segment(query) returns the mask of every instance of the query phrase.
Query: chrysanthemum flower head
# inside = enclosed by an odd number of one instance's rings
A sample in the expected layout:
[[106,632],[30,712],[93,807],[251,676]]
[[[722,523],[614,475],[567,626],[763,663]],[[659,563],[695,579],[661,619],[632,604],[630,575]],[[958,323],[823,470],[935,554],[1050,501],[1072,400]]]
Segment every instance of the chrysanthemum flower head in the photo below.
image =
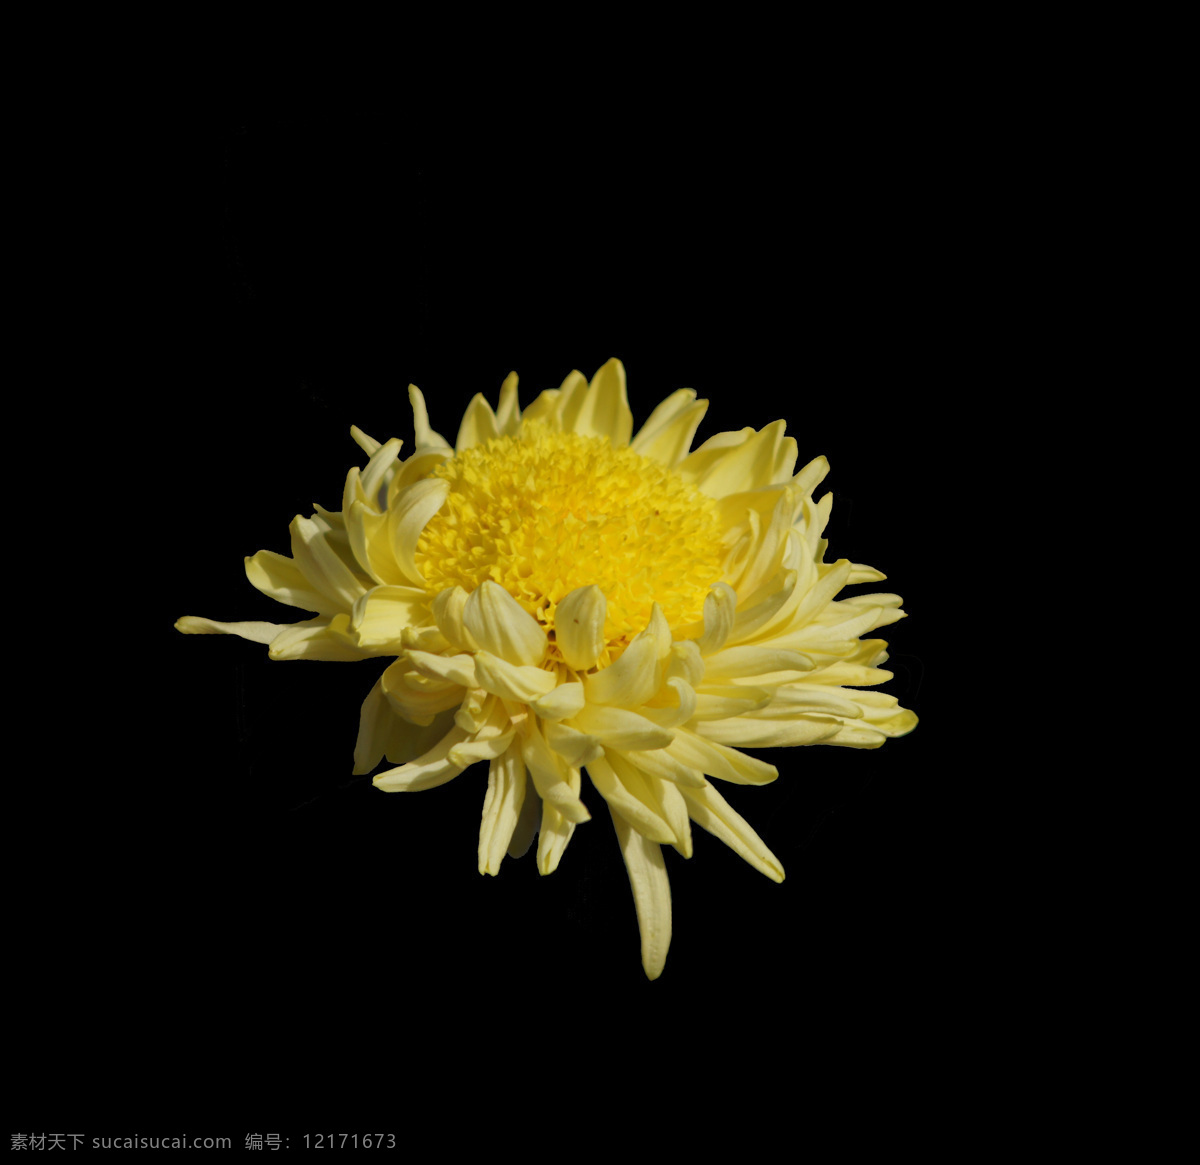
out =
[[497,874],[504,856],[520,857],[536,837],[539,872],[556,870],[575,828],[590,819],[580,791],[584,771],[609,808],[633,889],[646,975],[661,974],[671,934],[670,895],[662,846],[692,856],[691,822],[699,823],[774,882],[785,876],[777,859],[710,781],[759,785],[776,779],[778,770],[739,749],[823,743],[870,749],[915,727],[916,717],[889,696],[865,689],[889,679],[884,641],[862,637],[903,616],[898,595],[879,593],[836,599],[847,584],[883,580],[881,572],[846,560],[824,562],[831,495],[813,500],[829,464],[819,457],[794,474],[797,451],[782,422],[718,434],[689,452],[707,403],[685,388],[663,400],[635,436],[621,362],[610,359],[589,382],[577,371],[520,410],[514,373],[503,384],[496,411],[478,394],[469,405],[453,446],[431,428],[421,392],[410,386],[416,449],[402,462],[398,438],[381,443],[352,428],[369,461],[348,473],[340,509],[293,519],[290,557],[264,550],[246,560],[247,577],[265,595],[316,615],[297,624],[225,623],[189,616],[176,623],[184,633],[231,633],[268,645],[272,659],[392,659],[363,703],[353,771],[368,775],[386,757],[391,766],[373,778],[382,791],[416,791],[446,783],[480,761],[489,763],[478,854],[480,873]]

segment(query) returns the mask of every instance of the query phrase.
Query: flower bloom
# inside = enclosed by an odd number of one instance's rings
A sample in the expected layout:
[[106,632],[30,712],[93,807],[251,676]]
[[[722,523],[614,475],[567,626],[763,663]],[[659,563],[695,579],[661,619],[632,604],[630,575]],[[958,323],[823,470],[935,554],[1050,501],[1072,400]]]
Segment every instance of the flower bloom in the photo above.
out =
[[369,461],[347,475],[341,509],[293,519],[290,558],[266,549],[245,561],[249,581],[266,595],[317,616],[299,623],[225,623],[189,616],[175,624],[185,634],[229,633],[269,645],[271,658],[339,660],[394,657],[363,703],[353,772],[368,775],[385,757],[393,766],[373,778],[383,791],[416,791],[444,784],[478,761],[490,765],[478,847],[479,871],[496,875],[505,855],[520,857],[538,835],[537,864],[542,875],[556,870],[575,828],[590,818],[580,794],[583,769],[609,807],[632,886],[647,977],[661,974],[671,934],[670,890],[661,846],[692,856],[691,822],[697,822],[774,882],[784,880],[782,865],[709,780],[755,785],[775,781],[778,770],[738,748],[829,744],[871,749],[914,728],[917,719],[891,696],[863,689],[888,680],[885,641],[861,637],[902,617],[899,595],[880,593],[836,599],[843,586],[885,578],[868,565],[823,561],[832,497],[812,498],[829,467],[822,456],[793,475],[798,450],[782,422],[718,434],[688,452],[707,403],[683,388],[659,404],[635,437],[621,362],[609,360],[589,383],[576,371],[521,411],[515,372],[504,381],[496,412],[479,393],[466,409],[454,446],[431,428],[421,391],[410,385],[416,440],[412,456],[399,461],[400,439],[381,443],[352,428]]

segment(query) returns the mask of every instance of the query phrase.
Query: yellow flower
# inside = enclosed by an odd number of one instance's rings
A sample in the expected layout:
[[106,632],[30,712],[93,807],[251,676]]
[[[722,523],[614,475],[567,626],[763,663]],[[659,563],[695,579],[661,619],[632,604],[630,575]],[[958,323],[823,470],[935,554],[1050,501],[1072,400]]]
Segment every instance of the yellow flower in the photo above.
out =
[[278,601],[317,614],[299,624],[225,623],[189,616],[175,624],[184,633],[230,633],[267,644],[274,659],[395,657],[363,703],[353,771],[367,775],[385,758],[395,766],[373,778],[383,791],[414,791],[446,783],[480,760],[490,764],[478,850],[479,872],[497,874],[504,855],[521,856],[538,834],[537,864],[542,875],[555,870],[576,826],[590,819],[581,794],[582,770],[609,806],[631,882],[648,978],[662,973],[671,934],[670,894],[662,845],[691,857],[690,822],[697,822],[773,881],[783,881],[782,865],[707,778],[752,786],[776,780],[777,769],[737,749],[822,743],[870,749],[915,727],[916,717],[890,696],[862,689],[890,679],[883,640],[859,638],[904,616],[894,593],[835,598],[845,585],[884,579],[879,571],[844,560],[823,562],[832,495],[812,499],[829,466],[819,457],[793,476],[797,450],[782,422],[718,434],[688,452],[707,403],[685,388],[664,399],[634,437],[623,365],[610,359],[589,383],[576,371],[521,411],[515,373],[506,378],[496,411],[478,394],[466,410],[454,447],[430,427],[421,391],[410,386],[416,442],[412,457],[400,462],[398,438],[382,444],[352,428],[370,461],[347,476],[341,509],[293,519],[290,558],[265,549],[245,561],[251,584]]

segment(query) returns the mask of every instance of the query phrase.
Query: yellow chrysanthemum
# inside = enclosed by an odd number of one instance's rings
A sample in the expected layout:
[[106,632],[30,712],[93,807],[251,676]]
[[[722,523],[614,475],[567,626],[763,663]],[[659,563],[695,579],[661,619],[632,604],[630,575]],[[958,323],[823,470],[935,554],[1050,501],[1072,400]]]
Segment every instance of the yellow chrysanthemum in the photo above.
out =
[[555,870],[576,826],[590,818],[580,795],[583,769],[610,809],[633,889],[645,972],[655,979],[663,969],[672,927],[663,844],[691,857],[690,821],[697,822],[774,881],[784,880],[780,863],[707,778],[742,784],[770,783],[778,770],[736,749],[825,743],[870,749],[915,727],[916,717],[890,696],[860,689],[887,681],[885,642],[860,637],[903,616],[898,595],[872,594],[836,600],[843,586],[885,578],[871,567],[824,559],[831,495],[812,499],[829,466],[819,457],[793,476],[797,448],[781,422],[717,435],[688,452],[707,405],[687,389],[671,394],[634,437],[622,364],[610,359],[589,384],[578,371],[521,411],[515,373],[504,381],[497,412],[478,394],[467,409],[454,447],[430,428],[423,396],[410,386],[417,448],[402,462],[398,438],[382,444],[353,428],[370,461],[347,475],[341,510],[294,518],[290,558],[264,550],[245,561],[250,583],[279,602],[317,613],[300,624],[225,623],[189,616],[175,624],[184,633],[229,633],[267,644],[274,659],[395,657],[364,701],[353,770],[366,775],[385,757],[396,766],[373,778],[384,791],[427,789],[448,782],[477,761],[490,762],[479,844],[479,872],[497,874],[504,855],[521,856],[539,834],[537,861],[543,875]]

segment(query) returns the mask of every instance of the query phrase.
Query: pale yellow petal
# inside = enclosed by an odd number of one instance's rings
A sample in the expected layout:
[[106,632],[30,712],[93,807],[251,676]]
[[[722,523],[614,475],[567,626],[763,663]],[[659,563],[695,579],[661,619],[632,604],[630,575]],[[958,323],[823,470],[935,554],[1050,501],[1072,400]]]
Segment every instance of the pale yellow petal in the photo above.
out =
[[351,661],[367,658],[369,653],[350,644],[343,635],[335,634],[340,630],[348,630],[348,616],[340,615],[333,620],[323,617],[283,627],[270,642],[269,657],[274,660],[291,660],[300,659],[334,661]]
[[624,708],[589,704],[571,721],[571,726],[588,735],[595,737],[607,748],[626,749],[657,749],[667,747],[674,739],[673,733],[638,714]]
[[535,619],[530,615],[498,584],[487,579],[471,594],[463,609],[464,626],[481,648],[512,664],[531,666],[539,665],[545,657],[548,647],[545,633]]
[[499,433],[496,417],[491,407],[481,393],[477,393],[472,399],[464,414],[456,441],[456,452],[460,453],[476,445],[497,437]]
[[478,687],[474,657],[468,654],[461,654],[449,656],[409,649],[405,654],[415,670],[420,674],[436,680],[442,680],[468,688]]
[[609,360],[598,370],[586,392],[579,389],[574,381],[570,391],[565,391],[560,413],[564,430],[587,436],[607,437],[615,448],[628,445],[632,430],[632,414],[628,405],[625,370],[620,361],[614,358]]
[[425,478],[410,485],[397,497],[388,512],[388,528],[396,562],[407,580],[416,585],[423,585],[424,578],[415,561],[415,552],[422,533],[429,520],[441,509],[449,492],[449,483],[441,478]]
[[503,436],[516,436],[520,429],[522,419],[518,401],[518,374],[514,371],[508,375],[502,385],[499,398],[499,403],[496,413],[496,424],[499,434]]
[[465,766],[452,761],[449,754],[454,747],[466,739],[467,734],[455,726],[430,750],[415,760],[399,767],[380,774],[373,778],[373,785],[386,791],[420,791],[443,784],[460,774]]
[[420,620],[427,620],[429,613],[427,592],[415,588],[400,586],[378,586],[364,593],[355,603],[350,614],[349,626],[360,646],[367,647],[395,646],[394,655],[402,650],[401,637],[404,630]]
[[317,521],[297,515],[290,526],[292,554],[297,566],[312,587],[326,597],[338,611],[348,612],[366,588],[341,559],[331,544],[327,533]]
[[474,672],[478,686],[506,700],[529,704],[553,691],[557,682],[553,673],[531,666],[517,666],[487,651],[481,650],[474,654]]
[[[709,739],[704,739],[687,729],[678,729],[668,752],[686,766],[696,769],[713,777],[734,783],[759,785],[773,782],[778,776],[778,771],[774,766]],[[697,724],[697,731],[708,726]]]
[[632,828],[618,813],[613,812],[612,817],[632,888],[641,937],[642,963],[647,978],[654,981],[663,971],[671,936],[671,903],[669,882],[660,846],[646,839]]
[[445,588],[433,599],[432,610],[437,627],[451,645],[463,650],[474,650],[480,647],[467,630],[463,621],[463,615],[468,598],[467,592],[459,585],[452,588]]
[[722,841],[752,866],[777,883],[782,883],[785,875],[781,863],[740,815],[736,813],[710,784],[699,789],[679,785],[679,791],[687,802],[691,819]]
[[661,685],[657,642],[654,634],[644,631],[635,636],[618,660],[606,668],[586,676],[584,682],[588,703],[628,707],[632,708],[644,703],[656,693]]
[[697,400],[693,389],[680,389],[658,405],[631,443],[631,448],[641,455],[671,468],[681,463],[688,453],[697,428],[708,408],[708,400]]
[[427,409],[423,395],[415,385],[409,384],[408,389],[409,397],[414,416],[415,447],[417,450],[439,446],[448,448],[449,444],[444,437],[430,428]]
[[531,705],[534,712],[545,721],[557,721],[572,718],[584,707],[585,699],[584,686],[581,682],[559,683],[549,694],[536,698]]
[[595,666],[605,645],[604,627],[607,607],[605,596],[596,585],[588,585],[572,591],[558,603],[555,614],[556,645],[569,666],[580,672]]
[[232,635],[263,644],[270,644],[277,635],[288,626],[262,621],[230,622],[222,622],[196,616],[183,616],[174,625],[176,630],[184,634],[225,634]]
[[525,767],[519,753],[519,748],[509,747],[503,755],[492,760],[489,769],[489,781],[483,809],[478,848],[478,867],[481,874],[498,875],[503,858],[511,843],[525,803],[526,785]]
[[572,789],[569,780],[569,769],[549,747],[539,732],[535,728],[522,743],[522,756],[539,794],[545,804],[551,806],[567,820],[574,823],[581,823],[590,819],[590,815],[578,795],[578,788]]
[[244,560],[248,580],[258,590],[272,599],[287,605],[330,616],[340,613],[345,609],[338,600],[331,599],[317,589],[304,574],[295,560],[268,550],[262,550]]
[[636,797],[621,781],[614,769],[605,758],[595,758],[587,763],[587,770],[593,784],[614,813],[618,813],[640,833],[649,840],[665,844],[675,844],[677,838],[665,820],[656,812]]

